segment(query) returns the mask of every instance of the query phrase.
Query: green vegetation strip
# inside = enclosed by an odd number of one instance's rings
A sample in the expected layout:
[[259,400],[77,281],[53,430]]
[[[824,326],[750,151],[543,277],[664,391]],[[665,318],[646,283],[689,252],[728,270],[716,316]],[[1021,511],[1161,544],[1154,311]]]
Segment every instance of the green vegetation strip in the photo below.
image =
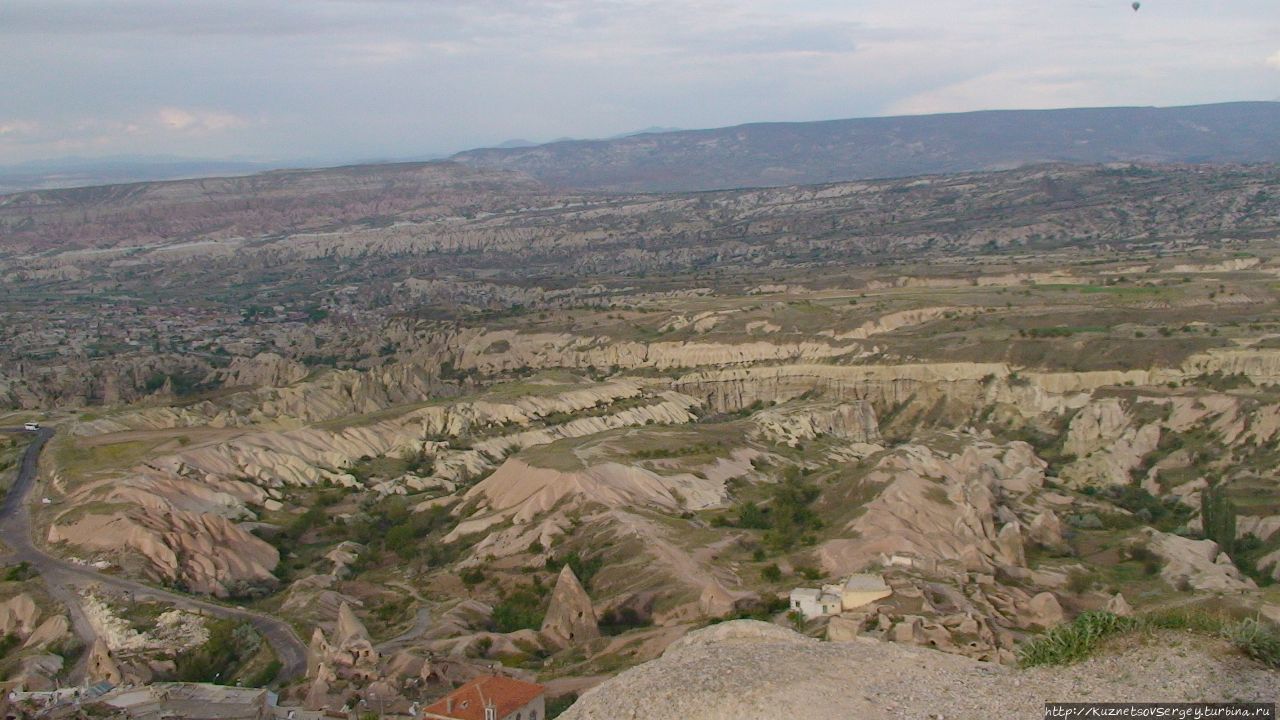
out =
[[1181,630],[1225,639],[1246,655],[1271,667],[1280,668],[1280,635],[1275,626],[1255,618],[1234,619],[1223,613],[1215,613],[1199,608],[1162,611],[1136,617],[1122,617],[1106,611],[1090,611],[1082,613],[1070,623],[1060,625],[1023,644],[1019,653],[1020,664],[1024,667],[1071,664],[1091,656],[1105,639],[1142,631]]

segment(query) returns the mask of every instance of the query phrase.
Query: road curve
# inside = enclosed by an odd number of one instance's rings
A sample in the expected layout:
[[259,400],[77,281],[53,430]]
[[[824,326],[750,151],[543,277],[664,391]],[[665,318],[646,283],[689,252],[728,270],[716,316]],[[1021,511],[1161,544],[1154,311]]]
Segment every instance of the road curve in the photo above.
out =
[[[50,428],[42,428],[34,433],[34,439],[23,455],[17,476],[0,507],[0,539],[9,549],[8,559],[16,562],[25,561],[41,574],[52,595],[67,607],[77,634],[89,645],[96,639],[96,633],[84,614],[72,586],[89,582],[130,593],[135,598],[168,603],[183,609],[217,617],[238,619],[250,623],[272,646],[282,665],[279,681],[288,682],[304,675],[306,668],[306,648],[289,624],[272,616],[173,593],[131,580],[102,573],[90,567],[67,562],[43,552],[32,543],[28,499],[36,480],[40,453],[55,431]],[[83,666],[78,666],[73,672],[73,676],[83,672]]]

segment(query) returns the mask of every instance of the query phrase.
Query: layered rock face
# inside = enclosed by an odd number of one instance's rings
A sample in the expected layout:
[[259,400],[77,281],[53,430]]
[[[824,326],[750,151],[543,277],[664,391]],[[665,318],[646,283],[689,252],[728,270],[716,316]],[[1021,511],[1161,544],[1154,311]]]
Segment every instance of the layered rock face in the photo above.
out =
[[945,395],[962,406],[972,406],[981,398],[984,379],[1005,377],[1011,372],[1006,365],[993,363],[957,363],[951,364],[868,365],[860,366],[812,365],[784,365],[718,370],[706,370],[683,375],[673,385],[680,392],[706,399],[709,406],[718,411],[734,411],[759,402],[784,402],[816,390],[837,401],[868,401],[878,408],[885,408],[920,397],[917,393],[922,392],[932,397]]
[[[458,350],[458,366],[490,374],[522,367],[541,368],[685,368],[728,365],[767,361],[787,361],[839,357],[863,351],[863,346],[855,343],[795,342],[647,342],[621,341],[606,337],[586,337],[564,334],[553,335],[502,331],[482,334],[466,341]],[[495,353],[494,346],[504,348]]]
[[1006,498],[1024,496],[1043,485],[1045,465],[1024,442],[1003,447],[979,443],[967,446],[963,454],[947,458],[922,445],[906,446],[883,458],[862,482],[880,486],[877,497],[866,505],[866,511],[846,528],[853,539],[835,539],[822,544],[817,552],[825,570],[836,576],[862,571],[868,565],[898,556],[927,560],[931,565],[952,564],[960,571],[990,571],[1001,565],[1023,566],[1024,562],[1021,523],[1004,503]]
[[793,446],[798,445],[801,441],[824,436],[831,436],[858,443],[877,443],[881,438],[874,408],[866,402],[832,404],[816,403],[763,411],[754,415],[753,419],[767,439]]
[[689,508],[705,508],[721,504],[727,498],[723,479],[701,478],[691,473],[661,475],[640,467],[608,462],[579,470],[565,471],[530,466],[518,457],[508,460],[493,474],[470,489],[464,499],[478,499],[480,517],[459,526],[456,534],[465,534],[481,523],[491,524],[499,518],[509,518],[518,523],[527,523],[563,502],[576,506],[594,502],[607,507],[648,506],[676,512]]
[[275,353],[261,353],[251,358],[235,357],[227,367],[215,373],[215,381],[219,384],[228,386],[269,387],[283,387],[302,380],[309,372],[305,366],[300,363],[286,359]]
[[214,514],[186,511],[170,506],[162,512],[137,508],[106,514],[90,514],[72,522],[50,526],[47,537],[50,543],[69,542],[84,549],[110,556],[123,564],[141,559],[145,564],[141,570],[155,579],[178,583],[194,592],[226,597],[256,584],[272,587],[276,581],[271,571],[280,559],[276,549],[225,518]]

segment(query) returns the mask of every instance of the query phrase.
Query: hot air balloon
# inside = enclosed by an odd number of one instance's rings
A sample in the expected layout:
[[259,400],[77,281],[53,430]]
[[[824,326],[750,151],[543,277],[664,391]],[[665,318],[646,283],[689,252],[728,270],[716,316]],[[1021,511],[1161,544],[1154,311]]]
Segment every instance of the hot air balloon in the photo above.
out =
[[1131,4],[1132,9],[1136,12],[1140,9],[1141,5],[1141,3],[1136,1]]

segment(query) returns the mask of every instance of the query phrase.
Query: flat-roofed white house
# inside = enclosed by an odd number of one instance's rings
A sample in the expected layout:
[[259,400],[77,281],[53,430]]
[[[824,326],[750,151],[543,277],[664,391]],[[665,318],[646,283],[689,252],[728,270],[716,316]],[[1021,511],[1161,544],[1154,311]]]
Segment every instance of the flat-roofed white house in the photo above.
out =
[[835,614],[841,612],[841,599],[839,594],[826,592],[822,589],[812,588],[796,588],[790,592],[790,605],[792,610],[800,612],[807,619]]
[[850,577],[840,584],[828,584],[818,588],[796,588],[790,592],[790,606],[793,611],[798,611],[807,619],[832,615],[852,610],[891,595],[892,591],[880,576],[871,574],[857,574]]
[[842,611],[847,611],[855,609],[891,595],[892,590],[879,575],[865,573],[850,576],[841,587],[841,599]]

